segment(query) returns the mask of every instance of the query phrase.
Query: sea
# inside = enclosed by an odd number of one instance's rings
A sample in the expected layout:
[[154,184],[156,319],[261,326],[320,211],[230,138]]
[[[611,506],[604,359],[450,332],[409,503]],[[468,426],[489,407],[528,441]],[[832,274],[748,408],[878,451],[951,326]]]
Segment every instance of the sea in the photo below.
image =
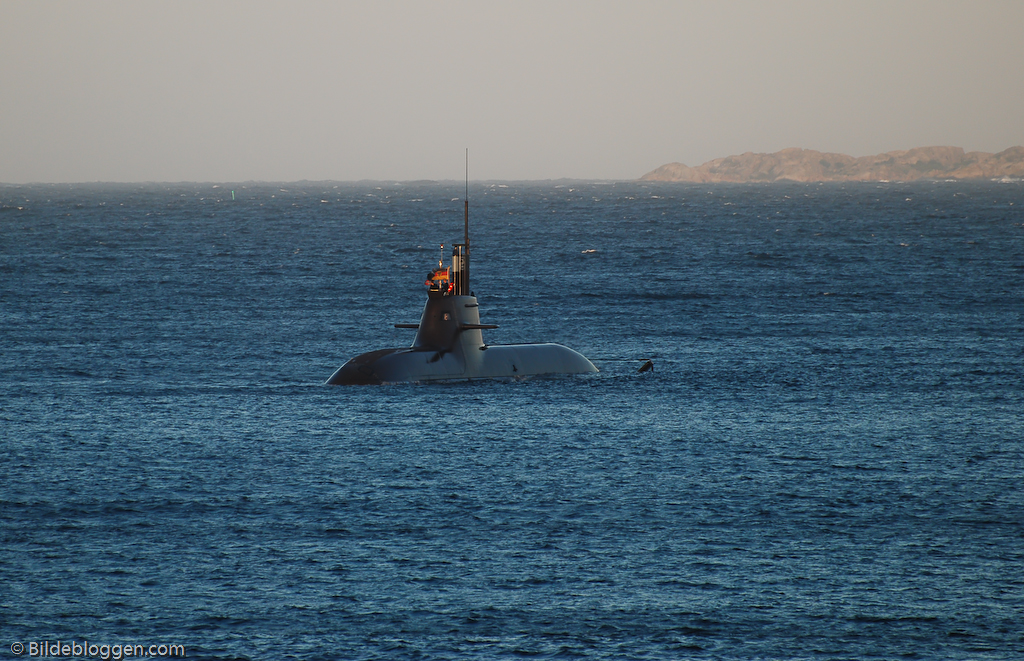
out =
[[[149,656],[209,659],[1024,659],[1024,182],[1014,181],[715,184],[587,181],[451,182],[1,185],[0,204],[0,653],[4,658]],[[425,301],[424,277],[463,235],[463,198],[470,200],[471,279],[488,343],[556,342],[580,351],[601,370],[591,376],[329,387],[324,381],[349,358],[376,349],[407,346]]]

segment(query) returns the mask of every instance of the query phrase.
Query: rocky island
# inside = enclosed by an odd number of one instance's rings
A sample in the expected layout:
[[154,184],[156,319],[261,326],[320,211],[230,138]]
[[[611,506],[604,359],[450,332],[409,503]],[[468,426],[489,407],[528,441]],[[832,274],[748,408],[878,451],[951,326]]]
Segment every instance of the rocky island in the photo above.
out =
[[689,167],[681,163],[666,164],[644,175],[640,180],[705,183],[726,182],[746,183],[782,181],[811,182],[941,179],[1024,178],[1024,147],[1016,146],[995,154],[983,152],[966,152],[960,147],[926,147],[857,158],[848,155],[796,148],[792,148],[769,154],[751,152],[713,160],[696,167]]

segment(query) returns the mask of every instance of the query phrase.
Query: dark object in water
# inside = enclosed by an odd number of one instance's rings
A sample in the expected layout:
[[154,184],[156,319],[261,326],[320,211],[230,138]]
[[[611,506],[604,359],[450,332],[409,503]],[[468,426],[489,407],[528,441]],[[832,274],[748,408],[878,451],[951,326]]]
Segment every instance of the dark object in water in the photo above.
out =
[[638,373],[648,372],[654,370],[654,366],[652,361],[649,359],[639,368]]

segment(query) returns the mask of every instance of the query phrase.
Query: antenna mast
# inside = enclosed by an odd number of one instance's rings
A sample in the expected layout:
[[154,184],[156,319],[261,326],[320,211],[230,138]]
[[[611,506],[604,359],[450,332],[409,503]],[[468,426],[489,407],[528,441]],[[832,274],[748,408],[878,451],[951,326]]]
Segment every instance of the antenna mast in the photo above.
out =
[[464,204],[464,241],[465,245],[463,293],[467,295],[471,293],[469,286],[469,270],[470,252],[469,229],[469,211],[468,188],[468,148],[466,148],[466,190]]

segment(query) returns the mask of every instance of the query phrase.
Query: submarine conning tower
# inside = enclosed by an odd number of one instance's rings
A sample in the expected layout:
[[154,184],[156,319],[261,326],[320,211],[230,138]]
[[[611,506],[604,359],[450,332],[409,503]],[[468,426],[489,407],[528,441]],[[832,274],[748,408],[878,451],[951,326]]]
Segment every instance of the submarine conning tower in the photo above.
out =
[[[450,267],[445,267],[442,260],[438,262],[438,267],[427,276],[428,298],[423,310],[412,347],[416,349],[449,352],[454,350],[457,342],[464,347],[484,347],[481,329],[497,329],[496,325],[480,324],[478,303],[470,288],[469,266],[470,262],[469,241],[469,200],[464,200],[464,242],[453,244]],[[411,327],[414,325],[396,324],[396,327]]]
[[447,352],[455,350],[457,344],[463,347],[484,347],[481,330],[498,328],[494,325],[480,323],[478,301],[469,289],[469,264],[467,244],[454,244],[451,256],[451,267],[444,267],[440,262],[438,267],[427,276],[428,297],[418,324],[395,324],[400,328],[416,327],[417,332],[412,345],[414,349]]

